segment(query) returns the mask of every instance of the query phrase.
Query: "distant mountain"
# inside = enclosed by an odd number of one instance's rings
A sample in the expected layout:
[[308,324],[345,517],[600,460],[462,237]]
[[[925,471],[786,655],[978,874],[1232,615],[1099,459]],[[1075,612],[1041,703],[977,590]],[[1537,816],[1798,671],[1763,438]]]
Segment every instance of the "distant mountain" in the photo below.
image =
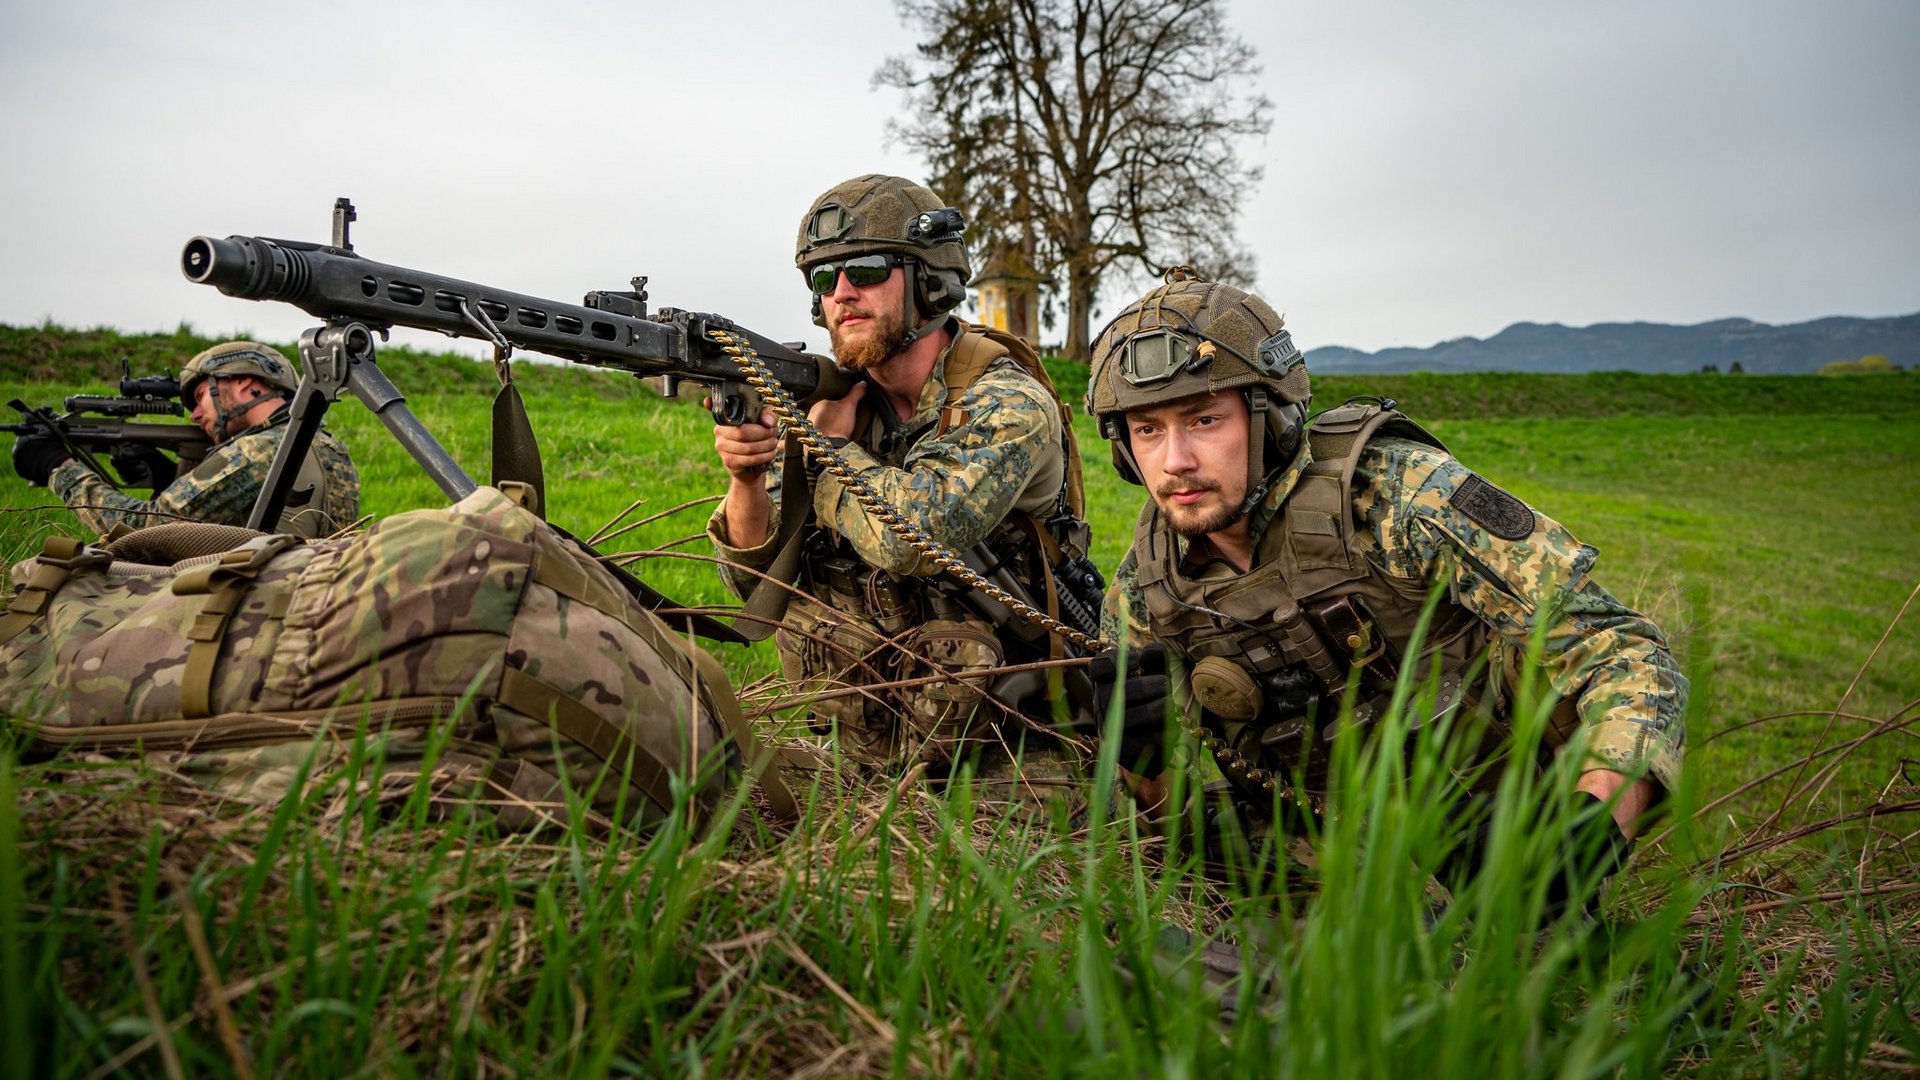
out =
[[1920,315],[1881,318],[1832,317],[1778,327],[1736,317],[1689,326],[1648,323],[1607,323],[1575,328],[1557,324],[1517,323],[1488,339],[1464,337],[1425,348],[1392,348],[1370,353],[1339,346],[1312,349],[1306,358],[1314,374],[1375,374],[1415,372],[1508,371],[1558,373],[1619,370],[1652,373],[1695,372],[1710,364],[1725,372],[1736,362],[1751,374],[1797,374],[1814,372],[1829,362],[1880,353],[1903,368],[1920,362]]

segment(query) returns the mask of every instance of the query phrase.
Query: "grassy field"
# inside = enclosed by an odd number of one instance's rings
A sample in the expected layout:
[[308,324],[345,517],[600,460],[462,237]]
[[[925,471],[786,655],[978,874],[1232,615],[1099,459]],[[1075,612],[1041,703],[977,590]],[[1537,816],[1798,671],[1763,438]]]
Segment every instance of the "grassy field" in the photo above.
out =
[[[1589,375],[1424,377],[1316,381],[1320,404],[1367,392],[1395,397],[1469,464],[1551,514],[1602,552],[1599,578],[1663,625],[1694,684],[1684,824],[1640,853],[1611,899],[1609,924],[1559,923],[1540,933],[1536,880],[1565,824],[1528,811],[1546,800],[1515,790],[1497,823],[1495,868],[1436,919],[1407,866],[1453,844],[1422,782],[1356,759],[1306,890],[1247,873],[1223,884],[1126,816],[1099,813],[1051,830],[973,818],[965,799],[823,775],[800,826],[772,828],[746,803],[736,824],[700,838],[673,827],[643,842],[585,833],[494,839],[486,822],[393,811],[338,776],[264,813],[222,805],[166,773],[71,761],[0,766],[0,1067],[11,1073],[543,1074],[1077,1075],[1299,1072],[1339,1075],[1839,1074],[1920,1069],[1920,933],[1916,928],[1911,722],[1920,703],[1920,634],[1905,607],[1920,580],[1920,379]],[[705,413],[596,372],[519,366],[545,457],[552,519],[579,535],[693,502],[722,489]],[[0,327],[0,395],[40,402],[101,385],[126,354],[141,370],[176,365],[202,345],[188,333],[137,338]],[[455,456],[482,474],[491,368],[394,351],[385,366]],[[693,604],[724,601],[697,540],[708,508],[698,505],[612,539],[651,584]],[[367,512],[382,515],[442,501],[366,411],[348,402],[330,420],[361,463]],[[1117,563],[1139,503],[1082,417],[1097,562]],[[0,480],[0,558],[19,558],[75,520],[11,476]],[[1195,968],[1213,938],[1265,974],[1214,996]],[[744,685],[773,667],[765,648],[716,650]],[[1877,730],[1845,755],[1825,751]]]

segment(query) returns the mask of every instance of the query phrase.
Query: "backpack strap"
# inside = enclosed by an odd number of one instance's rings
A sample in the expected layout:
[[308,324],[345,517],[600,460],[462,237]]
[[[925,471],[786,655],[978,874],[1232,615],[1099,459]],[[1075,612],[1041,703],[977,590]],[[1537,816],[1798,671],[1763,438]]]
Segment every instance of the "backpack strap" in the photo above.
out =
[[75,570],[105,567],[111,563],[112,556],[72,537],[50,536],[45,541],[29,579],[14,595],[0,616],[0,645],[4,645],[23,632],[46,612],[55,594],[65,585]]
[[1073,422],[1072,406],[1062,400],[1037,352],[1024,339],[997,328],[973,325],[955,320],[959,329],[945,365],[946,394],[939,416],[938,434],[944,434],[969,420],[968,413],[958,404],[971,385],[1001,357],[1010,357],[1043,386],[1058,408],[1065,454],[1064,499],[1076,520],[1085,521],[1085,495],[1083,469]]
[[184,719],[198,719],[211,715],[211,693],[216,661],[231,618],[239,609],[249,586],[276,556],[301,542],[299,538],[286,534],[266,534],[221,555],[216,560],[184,570],[172,583],[172,593],[182,596],[205,595],[202,606],[187,634],[192,643],[182,672],[181,709]]

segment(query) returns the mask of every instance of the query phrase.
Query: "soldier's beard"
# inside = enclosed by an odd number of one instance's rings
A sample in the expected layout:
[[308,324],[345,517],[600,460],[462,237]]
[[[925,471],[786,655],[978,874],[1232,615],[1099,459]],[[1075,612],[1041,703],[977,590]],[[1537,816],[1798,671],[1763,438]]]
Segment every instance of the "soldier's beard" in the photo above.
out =
[[1206,491],[1226,494],[1219,482],[1189,478],[1167,481],[1156,488],[1161,510],[1173,531],[1187,538],[1203,537],[1230,527],[1244,516],[1244,494],[1237,494],[1230,500],[1211,501],[1197,505],[1185,506],[1169,502],[1176,493]]
[[[855,308],[843,308],[839,316],[841,321],[829,330],[833,354],[842,367],[857,371],[872,370],[902,352],[907,329],[905,311],[897,306],[886,310],[872,311]],[[849,315],[865,316],[867,320],[847,332],[843,332],[844,319]]]

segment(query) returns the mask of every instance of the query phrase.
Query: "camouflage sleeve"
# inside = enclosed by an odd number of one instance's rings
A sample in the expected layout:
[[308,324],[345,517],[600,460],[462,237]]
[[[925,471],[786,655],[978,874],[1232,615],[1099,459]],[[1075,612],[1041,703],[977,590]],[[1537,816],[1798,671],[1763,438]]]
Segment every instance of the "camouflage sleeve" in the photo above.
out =
[[1396,439],[1382,439],[1369,446],[1361,462],[1355,488],[1356,507],[1380,544],[1376,557],[1390,574],[1409,581],[1445,580],[1451,598],[1483,620],[1523,654],[1536,631],[1542,638],[1542,661],[1555,692],[1573,701],[1589,734],[1589,752],[1605,767],[1628,773],[1649,772],[1670,790],[1677,784],[1684,754],[1688,681],[1672,658],[1659,627],[1619,601],[1589,577],[1598,552],[1574,538],[1564,527],[1480,478],[1446,453]]
[[741,567],[764,571],[773,561],[778,552],[773,548],[780,529],[782,507],[781,493],[782,471],[782,458],[776,458],[767,476],[768,489],[772,504],[768,525],[768,538],[759,545],[748,548],[735,547],[730,541],[725,521],[726,505],[724,498],[715,508],[707,523],[707,534],[719,559],[718,572],[724,586],[738,598],[745,600],[761,579]]
[[1104,598],[1100,628],[1102,638],[1117,645],[1123,642],[1131,649],[1144,647],[1152,642],[1147,619],[1145,603],[1138,582],[1138,568],[1135,553],[1130,549],[1115,571]]
[[85,526],[103,535],[122,522],[133,529],[177,519],[159,516],[158,500],[141,500],[118,490],[76,460],[68,460],[55,468],[49,476],[49,487],[80,519]]
[[[1004,367],[989,371],[970,386],[958,403],[969,419],[944,435],[927,435],[910,449],[901,468],[890,467],[856,444],[849,444],[842,453],[848,465],[899,516],[943,546],[958,551],[976,545],[1013,510],[1046,455],[1062,453],[1058,408],[1040,385],[1018,368]],[[927,574],[937,572],[919,553],[871,516],[837,478],[823,473],[813,493],[815,519],[846,537],[865,563],[898,574]]]
[[50,478],[50,485],[88,527],[104,535],[120,523],[132,528],[183,520],[242,525],[247,521],[271,456],[271,448],[262,459],[245,438],[216,448],[196,469],[183,475],[149,501],[138,499],[119,491],[75,461],[58,466]]

